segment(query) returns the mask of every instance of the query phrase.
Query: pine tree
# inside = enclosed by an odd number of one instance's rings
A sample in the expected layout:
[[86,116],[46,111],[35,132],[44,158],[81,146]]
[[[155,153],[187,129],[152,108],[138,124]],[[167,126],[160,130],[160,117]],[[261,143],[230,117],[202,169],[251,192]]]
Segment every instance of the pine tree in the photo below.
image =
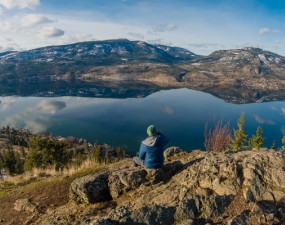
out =
[[237,123],[238,130],[234,130],[234,136],[232,144],[232,148],[234,151],[238,151],[243,150],[247,141],[247,139],[248,135],[246,134],[244,126],[245,122],[245,118],[244,113],[242,113]]
[[263,131],[261,127],[258,127],[255,135],[253,135],[249,141],[249,144],[250,148],[261,148],[264,144],[264,138],[262,136]]

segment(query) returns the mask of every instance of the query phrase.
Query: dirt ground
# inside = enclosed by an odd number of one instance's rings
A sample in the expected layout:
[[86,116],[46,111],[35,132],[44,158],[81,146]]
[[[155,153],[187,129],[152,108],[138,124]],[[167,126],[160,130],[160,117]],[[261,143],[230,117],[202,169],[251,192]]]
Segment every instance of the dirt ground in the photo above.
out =
[[112,164],[106,165],[96,166],[84,169],[70,176],[60,176],[40,177],[32,179],[28,181],[23,182],[16,185],[11,183],[4,182],[0,182],[0,225],[20,225],[24,224],[30,218],[32,213],[28,213],[23,211],[19,212],[14,209],[15,202],[19,199],[29,199],[33,205],[36,205],[40,213],[44,213],[48,210],[53,210],[61,206],[68,205],[66,204],[70,203],[69,196],[69,190],[71,182],[77,178],[103,170],[107,168],[115,167],[120,166],[127,162],[122,161]]
[[17,212],[14,208],[14,204],[17,199],[23,199],[25,198],[30,199],[33,204],[38,205],[41,212],[45,212],[49,208],[54,208],[63,205],[67,204],[69,200],[68,196],[69,192],[69,187],[72,179],[58,179],[60,180],[46,181],[40,181],[36,183],[33,183],[26,185],[10,190],[6,196],[0,197],[0,224],[23,224],[27,220],[30,215],[25,212]]

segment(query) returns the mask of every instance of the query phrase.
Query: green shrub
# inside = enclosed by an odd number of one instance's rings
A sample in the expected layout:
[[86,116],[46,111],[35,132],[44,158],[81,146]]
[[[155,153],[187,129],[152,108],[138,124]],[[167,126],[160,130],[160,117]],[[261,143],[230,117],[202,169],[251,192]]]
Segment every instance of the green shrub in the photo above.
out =
[[32,139],[29,144],[29,150],[26,156],[24,168],[26,169],[24,170],[30,170],[34,167],[41,168],[45,168],[52,165],[55,165],[56,169],[58,169],[62,168],[70,162],[71,158],[71,153],[67,152],[66,147],[66,143],[65,143],[61,141],[55,140],[50,137],[46,136],[42,136],[42,137],[39,136]]

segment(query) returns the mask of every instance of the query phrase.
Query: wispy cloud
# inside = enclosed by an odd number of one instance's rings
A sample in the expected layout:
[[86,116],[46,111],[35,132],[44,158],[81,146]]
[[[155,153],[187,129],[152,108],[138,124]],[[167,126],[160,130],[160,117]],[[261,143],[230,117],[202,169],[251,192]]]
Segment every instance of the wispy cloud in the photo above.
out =
[[15,101],[16,101],[17,97],[6,97],[0,100],[0,111],[4,111],[8,109],[13,106]]
[[138,39],[142,39],[140,40],[144,39],[144,35],[140,33],[132,32],[128,32],[128,35],[132,37]]
[[[122,0],[118,1],[91,0],[85,1],[69,0],[67,5],[62,1],[49,0],[44,1],[36,0],[0,0],[0,36],[12,39],[23,48],[28,49],[50,45],[54,45],[76,41],[113,39],[118,38],[126,38],[140,40],[150,40],[165,44],[172,43],[176,46],[188,48],[198,54],[208,54],[224,45],[223,49],[235,48],[235,46],[244,46],[247,42],[254,46],[259,46],[268,50],[285,55],[284,41],[280,44],[274,42],[277,37],[282,38],[284,27],[282,23],[284,15],[270,14],[260,14],[258,0],[251,1],[245,6],[238,1],[232,2],[223,1],[219,4],[213,4],[211,0],[199,1],[189,1],[185,0],[177,1]],[[253,15],[257,20],[249,20]],[[268,34],[280,33],[280,35],[270,35]],[[278,7],[272,7],[273,11]],[[257,38],[258,36],[267,38]],[[194,43],[194,45],[187,44]]]
[[48,114],[53,114],[57,112],[66,107],[66,103],[61,101],[48,101],[44,100],[44,101],[39,102],[35,108],[31,109],[32,112],[38,112]]
[[282,134],[285,136],[285,126],[281,126],[281,130],[280,128]]
[[0,31],[8,31],[12,29],[13,29],[11,23],[6,21],[0,21]]
[[64,34],[66,35],[57,38],[56,40],[56,44],[60,44],[59,45],[63,44],[67,44],[79,42],[88,41],[93,41],[97,40],[92,36],[94,35],[88,34]]
[[151,39],[146,41],[152,44],[155,44],[168,45],[170,46],[174,44],[173,43],[169,41],[167,41],[162,38],[157,38],[159,39]]
[[173,31],[177,29],[179,27],[174,23],[164,23],[166,24],[161,24],[156,27],[154,31],[159,32]]
[[20,46],[13,40],[9,38],[0,37],[0,52],[15,50],[16,49],[20,49]]
[[42,15],[33,14],[29,14],[27,15],[26,15],[21,18],[21,22],[22,26],[35,26],[43,24],[55,22]]
[[14,127],[18,127],[27,128],[35,132],[43,132],[47,130],[51,125],[49,119],[45,117],[41,116],[33,119],[23,114],[16,114],[5,118],[5,120],[1,123],[3,126],[7,126],[8,125]]
[[256,122],[260,124],[264,124],[275,125],[276,123],[275,122],[271,120],[267,120],[263,118],[259,115],[254,115],[254,118]]
[[40,0],[0,0],[0,5],[4,6],[5,8],[10,10],[11,9],[16,8],[23,9],[28,8],[32,9],[37,7],[40,3]]
[[62,30],[54,27],[44,27],[42,28],[38,31],[38,35],[43,38],[52,38],[62,36],[66,33]]
[[260,29],[259,28],[259,33],[258,31],[259,35],[263,35],[271,33],[278,33],[281,31],[277,29],[272,29],[265,27]]
[[216,47],[221,47],[221,45],[213,43],[189,43],[188,46],[197,48],[201,48]]
[[163,107],[163,110],[166,114],[173,115],[175,112],[173,108],[169,107],[165,107],[164,109]]
[[[1,124],[4,125],[11,125],[9,126],[28,128],[36,132],[41,132],[45,131],[51,126],[49,116],[48,118],[47,114],[54,114],[63,109],[66,107],[66,103],[62,101],[52,101],[44,100],[39,102],[34,106],[30,108],[24,109],[23,111],[9,116],[4,119]],[[6,97],[3,101],[0,106],[3,104],[2,110],[4,108],[8,109],[8,108],[13,106],[15,99]]]

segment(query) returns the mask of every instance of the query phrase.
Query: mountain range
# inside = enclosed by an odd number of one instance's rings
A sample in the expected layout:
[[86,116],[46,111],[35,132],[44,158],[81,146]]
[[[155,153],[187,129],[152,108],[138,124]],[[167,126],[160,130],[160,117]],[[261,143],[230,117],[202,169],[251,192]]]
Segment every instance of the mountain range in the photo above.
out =
[[216,51],[207,56],[198,55],[186,49],[162,45],[154,45],[141,41],[131,41],[124,39],[84,42],[60,46],[51,46],[25,51],[12,51],[0,53],[0,95],[43,96],[55,96],[62,95],[81,96],[114,97],[120,98],[145,96],[158,90],[176,88],[189,88],[210,93],[229,102],[238,103],[261,102],[285,99],[285,57],[257,48],[249,48]]

